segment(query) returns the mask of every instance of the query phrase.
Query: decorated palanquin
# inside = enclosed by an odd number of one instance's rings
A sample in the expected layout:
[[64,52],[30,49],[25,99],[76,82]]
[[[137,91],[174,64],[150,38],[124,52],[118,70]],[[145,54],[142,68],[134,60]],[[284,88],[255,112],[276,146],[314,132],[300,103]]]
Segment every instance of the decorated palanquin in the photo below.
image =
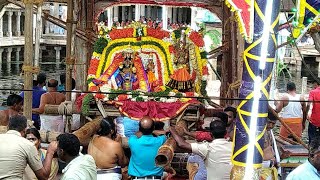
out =
[[208,74],[206,54],[202,34],[187,28],[182,29],[171,32],[160,29],[150,28],[138,23],[134,23],[130,27],[122,29],[113,29],[110,31],[100,30],[98,39],[94,46],[94,52],[92,56],[88,73],[88,80],[89,90],[95,92],[105,92],[95,94],[95,98],[105,102],[112,103],[119,106],[119,110],[125,115],[134,119],[139,119],[144,116],[149,116],[157,120],[166,120],[175,116],[185,109],[191,103],[200,103],[195,97],[202,96],[206,96],[205,86]]

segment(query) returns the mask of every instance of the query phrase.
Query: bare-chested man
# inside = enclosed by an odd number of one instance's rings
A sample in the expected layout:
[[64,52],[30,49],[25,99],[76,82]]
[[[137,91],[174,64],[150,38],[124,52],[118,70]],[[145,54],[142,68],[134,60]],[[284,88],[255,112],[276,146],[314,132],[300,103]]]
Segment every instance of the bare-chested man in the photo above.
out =
[[10,95],[9,95],[7,99],[7,103],[8,109],[0,111],[0,126],[8,126],[10,116],[18,115],[22,109],[23,103],[23,98],[18,95],[14,94]]
[[60,105],[66,99],[64,94],[57,92],[58,81],[54,79],[50,79],[48,82],[47,87],[48,92],[42,95],[40,100],[40,104],[39,108],[36,108],[32,110],[33,113],[37,113],[40,114],[41,126],[40,130],[50,131],[63,132],[64,132],[64,125],[63,118],[61,115],[55,116],[57,115],[45,115],[43,114],[45,105],[49,104],[52,105]]
[[121,143],[114,141],[116,134],[115,125],[113,121],[104,119],[101,122],[101,128],[98,132],[96,136],[94,136],[88,147],[88,152],[95,160],[97,168],[97,180],[101,180],[105,179],[112,180],[121,180],[122,176],[121,171],[121,167],[125,167],[128,163],[128,161],[124,154],[124,152],[122,148]]

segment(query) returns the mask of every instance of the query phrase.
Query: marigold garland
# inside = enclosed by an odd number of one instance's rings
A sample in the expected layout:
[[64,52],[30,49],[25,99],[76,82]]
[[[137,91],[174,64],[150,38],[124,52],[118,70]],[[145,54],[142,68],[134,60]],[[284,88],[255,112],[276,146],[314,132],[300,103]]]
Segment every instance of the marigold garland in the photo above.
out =
[[104,48],[107,46],[108,42],[105,38],[100,37],[95,43],[94,46],[94,52],[101,54],[102,53]]

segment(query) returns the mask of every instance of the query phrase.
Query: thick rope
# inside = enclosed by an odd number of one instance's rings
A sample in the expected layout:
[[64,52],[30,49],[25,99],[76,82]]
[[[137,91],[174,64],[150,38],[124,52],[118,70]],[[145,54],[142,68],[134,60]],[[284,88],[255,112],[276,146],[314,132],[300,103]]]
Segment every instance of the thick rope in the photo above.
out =
[[227,94],[226,93],[227,97],[231,97],[231,93],[234,89],[235,90],[239,89],[241,85],[241,81],[239,80],[238,80],[234,82],[230,84],[229,83]]
[[64,101],[66,102],[62,102],[59,106],[58,109],[58,113],[61,115],[68,115],[72,114],[73,109],[72,108],[72,102],[70,101]]
[[38,74],[40,72],[40,68],[38,67],[33,66],[23,65],[22,67],[22,71],[25,72],[29,72],[33,74]]

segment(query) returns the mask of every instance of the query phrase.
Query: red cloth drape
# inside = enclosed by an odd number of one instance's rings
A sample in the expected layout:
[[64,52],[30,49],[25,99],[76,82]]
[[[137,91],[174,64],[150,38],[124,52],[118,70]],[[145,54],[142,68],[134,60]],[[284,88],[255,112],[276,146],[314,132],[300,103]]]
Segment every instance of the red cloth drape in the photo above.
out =
[[184,110],[191,104],[196,104],[200,102],[194,100],[187,103],[184,103],[179,101],[171,103],[161,102],[150,101],[146,102],[124,101],[118,102],[116,104],[121,106],[119,108],[120,112],[129,117],[136,120],[139,120],[145,116],[148,116],[154,120],[161,121],[168,120],[173,118],[178,115]]

